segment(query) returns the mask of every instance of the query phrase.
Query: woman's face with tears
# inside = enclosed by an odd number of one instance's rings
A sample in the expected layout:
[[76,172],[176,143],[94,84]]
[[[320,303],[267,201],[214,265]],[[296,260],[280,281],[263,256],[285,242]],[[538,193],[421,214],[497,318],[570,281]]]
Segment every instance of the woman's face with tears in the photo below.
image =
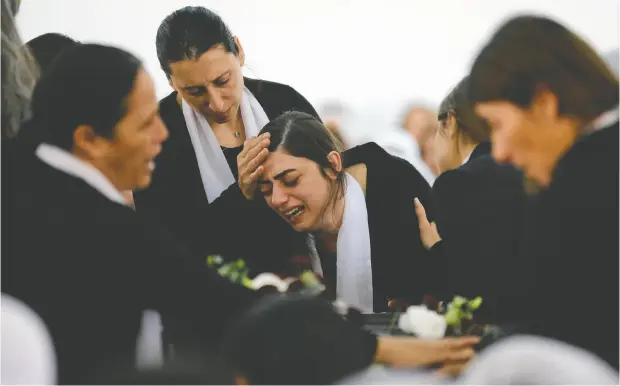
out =
[[[279,148],[269,154],[263,165],[263,171],[262,176],[259,180],[259,189],[267,204],[292,226],[297,232],[309,232],[321,229],[325,224],[325,215],[333,199],[337,177],[336,171],[330,169],[322,170],[318,164],[306,158],[292,156],[283,149]],[[335,170],[340,170],[341,166],[340,155],[336,152],[331,152],[328,157]]]
[[235,37],[239,51],[238,55],[227,51],[220,45],[214,46],[195,59],[188,59],[177,62],[171,63],[170,85],[196,110],[200,112],[210,123],[223,124],[229,121],[238,114],[244,87],[242,68],[244,64],[244,55],[242,47]]

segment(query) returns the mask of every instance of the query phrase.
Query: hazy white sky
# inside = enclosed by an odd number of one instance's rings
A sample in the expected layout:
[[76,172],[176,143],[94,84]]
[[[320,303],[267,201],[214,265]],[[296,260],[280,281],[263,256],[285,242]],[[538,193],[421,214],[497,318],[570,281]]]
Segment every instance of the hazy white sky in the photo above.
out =
[[391,108],[411,99],[424,99],[437,104],[466,71],[477,50],[491,31],[505,18],[517,12],[534,12],[549,15],[564,23],[583,36],[602,52],[618,47],[619,0],[383,0],[206,0],[189,2],[185,0],[23,0],[18,20],[23,37],[27,40],[47,32],[61,32],[79,40],[105,42],[123,47],[140,56],[155,79],[159,96],[165,96],[170,90],[157,62],[154,39],[158,25],[167,14],[186,5],[203,5],[220,13],[235,34],[239,36],[246,52],[247,64],[257,77],[286,83],[297,89],[316,105],[323,100],[337,98],[366,111],[376,105],[383,115],[393,115]]

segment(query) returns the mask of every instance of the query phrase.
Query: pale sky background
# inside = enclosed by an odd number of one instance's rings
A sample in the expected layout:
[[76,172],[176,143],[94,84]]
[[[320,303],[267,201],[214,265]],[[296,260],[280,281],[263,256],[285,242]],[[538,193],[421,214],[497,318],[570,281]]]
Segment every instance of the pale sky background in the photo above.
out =
[[159,97],[163,97],[171,91],[157,61],[155,49],[155,34],[160,23],[170,12],[187,5],[202,5],[219,13],[242,42],[246,53],[248,66],[256,77],[289,84],[300,92],[318,108],[323,101],[338,99],[350,106],[356,118],[347,128],[349,138],[361,139],[378,130],[393,128],[399,117],[402,106],[409,100],[424,100],[435,106],[465,74],[479,47],[502,20],[516,13],[531,12],[547,15],[563,23],[584,37],[597,49],[604,53],[618,47],[619,21],[619,0],[383,0],[208,0],[190,2],[182,0],[23,0],[17,21],[25,41],[47,32],[61,32],[81,41],[102,42],[125,48],[142,58],[155,80]]

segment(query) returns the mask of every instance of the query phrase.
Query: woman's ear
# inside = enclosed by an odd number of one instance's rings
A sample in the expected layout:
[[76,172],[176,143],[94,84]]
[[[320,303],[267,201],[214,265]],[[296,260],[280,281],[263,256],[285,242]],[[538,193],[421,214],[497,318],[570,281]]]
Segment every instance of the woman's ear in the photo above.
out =
[[452,111],[450,111],[446,120],[446,124],[444,130],[445,134],[450,138],[455,137],[458,133],[458,126],[457,128],[458,123],[456,118],[456,114]]
[[73,134],[73,150],[76,151],[90,159],[97,159],[103,157],[109,149],[109,142],[104,138],[97,135],[92,127],[88,125],[80,125],[75,130]]
[[234,36],[233,39],[237,49],[238,53],[238,58],[241,66],[242,68],[245,64],[245,54],[242,46],[237,36]]
[[331,168],[326,168],[325,172],[328,177],[335,180],[340,172],[342,171],[342,159],[340,153],[335,151],[331,151],[327,156],[329,164],[330,164]]

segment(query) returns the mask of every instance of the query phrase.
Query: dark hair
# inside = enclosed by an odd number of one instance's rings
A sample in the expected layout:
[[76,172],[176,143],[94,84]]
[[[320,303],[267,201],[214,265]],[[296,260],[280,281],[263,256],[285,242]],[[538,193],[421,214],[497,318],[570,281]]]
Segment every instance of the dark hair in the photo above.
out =
[[232,327],[223,342],[223,351],[224,357],[237,373],[247,378],[250,384],[332,384],[346,376],[363,369],[368,365],[367,353],[361,331],[338,314],[331,304],[318,298],[310,298],[299,295],[275,296],[265,297]]
[[441,121],[447,120],[451,113],[455,118],[457,123],[457,131],[476,143],[486,142],[490,140],[490,130],[487,123],[477,115],[475,113],[467,95],[469,88],[469,76],[461,80],[441,103],[438,112],[438,120]]
[[618,105],[618,78],[599,55],[583,40],[563,26],[547,18],[539,16],[518,16],[504,23],[479,53],[471,69],[469,93],[472,104],[483,102],[505,100],[523,108],[529,107],[537,91],[541,88],[546,88],[558,97],[558,115],[570,116],[583,120],[590,120]]
[[115,125],[127,113],[127,99],[133,87],[135,79],[142,65],[139,59],[124,50],[112,47],[94,44],[85,44],[73,47],[61,53],[49,69],[41,78],[34,91],[32,102],[32,123],[36,128],[41,140],[70,151],[73,147],[73,135],[78,125],[90,125],[98,136],[113,138]]
[[212,11],[200,6],[187,6],[172,13],[163,20],[158,29],[156,39],[156,48],[159,64],[169,78],[171,74],[170,63],[191,59],[195,60],[212,47],[220,45],[228,52],[238,55],[238,48],[229,29],[219,15]]
[[[308,159],[318,164],[324,176],[326,168],[334,170],[328,159],[328,155],[333,151],[342,153],[344,145],[317,119],[309,114],[296,111],[290,111],[281,115],[264,126],[259,135],[267,132],[271,134],[268,150],[272,152],[281,148],[294,157],[300,157]],[[333,171],[337,173],[336,185],[338,190],[332,192],[332,202],[344,195],[345,185],[344,171]]]
[[46,33],[35,38],[27,42],[25,45],[30,51],[36,61],[41,72],[46,71],[50,66],[53,60],[65,49],[75,46],[80,43],[65,35],[57,33]]

